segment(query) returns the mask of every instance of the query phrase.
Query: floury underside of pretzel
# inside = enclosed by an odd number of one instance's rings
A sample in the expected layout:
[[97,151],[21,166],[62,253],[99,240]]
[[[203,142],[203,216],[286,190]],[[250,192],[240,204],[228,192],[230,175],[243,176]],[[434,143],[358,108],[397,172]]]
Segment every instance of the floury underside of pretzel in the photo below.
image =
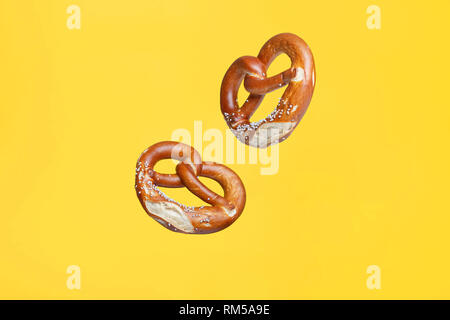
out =
[[[230,129],[241,142],[256,147],[264,148],[282,141],[288,137],[299,123],[307,109],[311,100],[315,85],[315,68],[312,54],[307,44],[298,36],[288,33],[284,33],[275,36],[268,40],[259,53],[258,57],[246,56],[237,59],[227,71],[222,82],[221,91],[221,111]],[[263,100],[264,95],[285,85],[288,85],[275,110],[264,119],[257,122],[251,122],[250,119]],[[282,53],[287,54],[291,60],[291,68],[277,75],[267,78],[267,70],[273,60]],[[243,80],[244,87],[250,94],[248,98],[240,108],[237,100],[238,90]]]
[[[143,207],[151,217],[170,230],[185,233],[196,234],[217,232],[229,226],[239,217],[243,210],[246,198],[245,188],[239,176],[230,169],[223,165],[209,162],[202,162],[200,155],[193,147],[180,143],[167,141],[155,144],[142,153],[137,163],[135,188],[139,199]],[[158,187],[167,187],[172,188],[185,187],[211,206],[192,207],[184,205],[166,196]],[[175,159],[180,161],[176,168],[176,174],[160,174],[153,170],[155,164],[162,159]],[[197,178],[199,176],[211,178],[219,183],[225,192],[223,197],[210,190]]]

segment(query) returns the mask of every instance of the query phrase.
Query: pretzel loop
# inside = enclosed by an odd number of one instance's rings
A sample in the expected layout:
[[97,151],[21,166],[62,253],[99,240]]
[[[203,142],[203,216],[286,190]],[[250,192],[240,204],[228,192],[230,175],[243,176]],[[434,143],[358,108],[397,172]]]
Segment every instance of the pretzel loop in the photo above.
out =
[[[138,160],[136,172],[136,191],[141,204],[149,215],[168,229],[184,233],[209,233],[221,230],[229,226],[240,216],[245,204],[245,189],[239,177],[230,169],[220,164],[202,162],[200,155],[195,149],[185,144],[173,142],[160,142],[147,149]],[[168,197],[157,186],[176,188],[184,187],[212,206],[197,207],[186,206]],[[154,171],[153,167],[158,161],[171,158],[181,161],[176,167],[176,174],[161,174]],[[224,191],[224,198],[209,189],[199,180],[197,176],[207,177],[216,180],[222,187]]]
[[[241,142],[257,147],[263,148],[282,141],[288,137],[299,123],[309,104],[312,96],[315,84],[315,78],[314,63],[311,51],[305,42],[294,34],[284,33],[273,37],[263,46],[257,58],[249,56],[238,58],[227,71],[222,82],[221,91],[221,110],[228,125],[232,131]],[[264,95],[286,85],[287,87],[275,110],[264,119],[257,122],[250,122],[251,117],[264,99]],[[267,69],[273,60],[281,53],[287,54],[291,60],[291,68],[279,74],[269,78],[266,77]],[[237,101],[238,91],[243,80],[244,87],[250,94],[244,104],[240,108]]]
[[158,186],[174,188],[184,187],[178,175],[174,174],[162,174],[153,170],[155,164],[159,161],[165,159],[175,159],[192,166],[198,175],[201,171],[201,164],[202,162],[200,154],[193,148],[184,144],[173,142],[161,142],[153,145],[143,152],[140,158],[140,162],[144,169],[143,173],[151,177],[153,182]]

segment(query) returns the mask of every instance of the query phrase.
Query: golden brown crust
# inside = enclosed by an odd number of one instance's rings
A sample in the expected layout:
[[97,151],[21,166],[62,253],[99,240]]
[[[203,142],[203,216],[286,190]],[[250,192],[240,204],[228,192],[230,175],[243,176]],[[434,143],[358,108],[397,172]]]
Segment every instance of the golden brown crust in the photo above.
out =
[[[292,132],[300,121],[309,105],[315,87],[315,70],[313,56],[307,44],[295,34],[283,33],[273,37],[266,42],[257,57],[245,56],[237,59],[227,71],[222,82],[221,91],[221,110],[228,125],[238,139],[247,144],[258,147],[265,147],[285,140]],[[250,122],[250,118],[259,106],[263,99],[265,94],[286,85],[288,85],[275,110],[264,119],[258,122]],[[286,53],[291,59],[291,68],[279,74],[269,78],[266,77],[267,69],[273,60],[281,53]],[[244,81],[244,87],[251,93],[245,103],[240,108],[237,101],[238,91],[242,81]]]
[[[245,188],[239,176],[226,166],[216,163],[202,162],[200,155],[193,147],[180,143],[167,141],[155,144],[143,152],[137,163],[136,174],[136,189],[137,195],[145,211],[153,218],[167,228],[173,231],[195,234],[217,232],[229,226],[239,217],[243,210],[246,198]],[[158,186],[177,188],[183,186],[212,206],[191,207],[184,205],[166,196],[163,192],[159,190]],[[176,159],[180,161],[176,168],[176,174],[160,174],[153,170],[154,165],[160,160],[169,158]],[[222,187],[224,191],[224,198],[209,189],[199,180],[197,176],[207,177],[216,180]]]

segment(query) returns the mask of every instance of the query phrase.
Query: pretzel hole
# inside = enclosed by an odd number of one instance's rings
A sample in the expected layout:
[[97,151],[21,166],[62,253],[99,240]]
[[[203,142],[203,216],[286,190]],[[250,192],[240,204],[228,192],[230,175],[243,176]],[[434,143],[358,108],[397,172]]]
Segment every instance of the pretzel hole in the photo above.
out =
[[186,188],[171,188],[159,187],[157,188],[167,196],[177,202],[187,206],[195,206],[193,207],[201,206],[205,206],[209,205],[193,194]]
[[170,159],[164,159],[157,162],[154,167],[154,171],[155,171],[162,174],[175,174],[175,168],[178,161]]
[[238,93],[238,103],[239,107],[243,107],[242,106],[245,102],[249,95],[249,94],[246,90],[244,86],[244,81],[242,81],[239,88]]
[[[251,118],[251,122],[256,122],[267,117],[274,110],[278,104],[280,99],[285,91],[287,86],[284,86],[279,89],[266,94],[261,104]],[[291,61],[288,55],[284,54],[281,54],[272,62],[267,71],[267,78],[278,74],[291,68]],[[239,92],[244,91],[246,95],[244,101],[248,96],[248,92],[244,89]]]
[[216,181],[210,178],[199,176],[201,177],[198,177],[200,181],[212,191],[219,195],[223,197],[224,196],[224,192],[220,184]]

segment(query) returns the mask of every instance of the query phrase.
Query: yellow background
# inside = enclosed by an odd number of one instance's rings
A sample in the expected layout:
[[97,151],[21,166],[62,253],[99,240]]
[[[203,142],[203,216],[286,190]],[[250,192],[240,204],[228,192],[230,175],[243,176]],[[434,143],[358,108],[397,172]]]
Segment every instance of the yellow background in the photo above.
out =
[[[162,1],[12,1],[0,0],[0,123],[1,147],[0,170],[0,298],[63,298],[188,299],[205,298],[230,299],[355,298],[450,298],[449,254],[450,104],[448,84],[449,66],[449,1]],[[168,139],[177,127],[192,130],[194,120],[203,120],[203,129],[227,127],[218,108],[221,79],[232,61],[243,55],[256,55],[265,41],[279,32],[295,32],[311,46],[316,63],[317,85],[309,110],[291,137],[280,145],[280,169],[277,175],[260,176],[260,165],[229,165],[244,180],[248,196],[245,211],[236,223],[220,233],[200,236],[171,233],[147,216],[137,200],[133,186],[135,163],[141,152],[151,144]],[[368,30],[366,8],[373,3],[381,7],[382,30]],[[72,3],[81,7],[81,30],[68,30],[66,8]],[[68,265],[81,266],[81,290],[68,290],[66,284]],[[381,290],[368,290],[366,268],[373,264],[381,268]],[[269,95],[256,116],[260,118],[273,108],[282,91]],[[180,202],[199,202],[185,190],[169,190]],[[281,71],[289,65],[286,58],[280,58],[268,72]],[[167,162],[159,167],[171,171],[174,165]]]

